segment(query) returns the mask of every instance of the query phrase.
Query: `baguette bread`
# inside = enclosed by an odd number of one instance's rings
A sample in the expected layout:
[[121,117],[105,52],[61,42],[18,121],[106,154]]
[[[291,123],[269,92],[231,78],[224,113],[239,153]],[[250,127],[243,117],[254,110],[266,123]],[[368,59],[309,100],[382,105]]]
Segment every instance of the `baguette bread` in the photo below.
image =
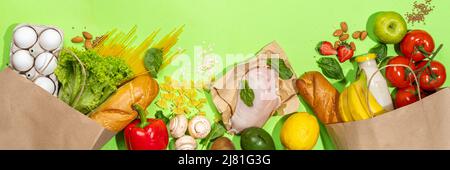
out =
[[89,117],[107,129],[114,132],[118,132],[125,128],[126,126],[136,118],[138,114],[132,107],[133,104],[138,104],[144,108],[147,108],[155,98],[159,92],[159,88],[157,82],[151,76],[147,75],[143,75],[135,78],[122,86],[90,115]]
[[313,110],[316,115],[321,122],[325,124],[329,124],[341,122],[338,112],[338,107],[339,93],[321,73],[316,71],[310,71],[312,72],[307,72],[300,77],[296,82],[297,89],[299,94]]

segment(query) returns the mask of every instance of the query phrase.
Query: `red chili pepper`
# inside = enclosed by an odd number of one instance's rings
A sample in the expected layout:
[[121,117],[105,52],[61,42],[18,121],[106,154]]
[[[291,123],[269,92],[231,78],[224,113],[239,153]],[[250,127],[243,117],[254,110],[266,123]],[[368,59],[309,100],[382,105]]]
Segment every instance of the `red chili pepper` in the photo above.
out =
[[168,142],[168,132],[165,123],[160,119],[146,119],[147,112],[139,105],[136,104],[132,107],[139,113],[140,119],[136,119],[125,128],[124,133],[126,145],[129,150],[163,150],[167,148]]

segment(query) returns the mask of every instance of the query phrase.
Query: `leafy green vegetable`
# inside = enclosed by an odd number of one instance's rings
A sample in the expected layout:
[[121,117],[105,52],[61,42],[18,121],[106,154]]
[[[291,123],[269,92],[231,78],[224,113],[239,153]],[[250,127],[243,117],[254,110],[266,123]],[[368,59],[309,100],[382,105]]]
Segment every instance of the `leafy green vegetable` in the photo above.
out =
[[226,130],[222,123],[223,122],[216,122],[218,123],[214,123],[212,129],[207,137],[201,140],[200,143],[201,145],[202,143],[203,147],[208,147],[211,141],[213,141],[218,138],[223,136],[225,134]]
[[[96,108],[108,98],[112,93],[116,91],[118,86],[133,76],[131,69],[126,65],[124,61],[118,58],[100,56],[92,51],[79,50],[77,49],[71,48],[63,50],[60,55],[58,65],[55,71],[56,76],[61,83],[61,88],[58,97],[63,101],[82,113],[87,114]],[[83,64],[86,74],[83,74],[82,64],[73,56],[71,52],[76,55]]]
[[369,52],[369,53],[373,53],[376,54],[377,57],[376,58],[377,63],[381,63],[387,56],[387,48],[386,44],[377,44],[377,45],[370,49]]
[[163,51],[160,49],[155,48],[151,48],[145,53],[144,64],[145,68],[147,69],[152,76],[152,77],[157,78],[157,74],[162,64],[163,60]]
[[253,90],[253,89],[250,88],[247,80],[244,80],[244,87],[240,92],[240,96],[242,100],[247,106],[252,107],[253,105],[253,101],[255,97]]
[[169,150],[176,150],[175,143],[175,139],[172,138],[169,142],[168,147]]
[[345,79],[345,77],[344,75],[341,67],[337,60],[335,58],[327,57],[321,57],[317,62],[317,63],[321,69],[323,74],[327,77],[331,79],[341,80]]
[[290,68],[288,68],[284,61],[284,60],[277,58],[267,59],[267,65],[271,66],[271,68],[272,68],[279,72],[279,77],[284,80],[286,80],[290,79],[293,75],[293,73]]
[[169,121],[169,118],[165,116],[161,110],[159,110],[155,113],[155,117],[158,119],[164,120],[163,121],[166,125]]

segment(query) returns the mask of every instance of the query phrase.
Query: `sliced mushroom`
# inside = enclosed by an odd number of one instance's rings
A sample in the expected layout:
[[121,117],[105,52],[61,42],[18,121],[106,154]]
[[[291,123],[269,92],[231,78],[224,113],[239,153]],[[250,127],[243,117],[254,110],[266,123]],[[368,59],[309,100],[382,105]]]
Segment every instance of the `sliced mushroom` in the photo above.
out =
[[185,115],[183,114],[182,114],[175,117],[171,120],[170,121],[170,132],[172,136],[172,137],[177,138],[182,137],[186,132],[188,124],[188,121]]
[[176,150],[195,150],[197,146],[197,144],[194,138],[190,136],[186,135],[176,140],[175,145]]
[[192,137],[201,139],[206,137],[209,133],[211,129],[211,127],[210,123],[206,117],[202,116],[196,116],[190,120],[188,128],[189,129],[189,133]]

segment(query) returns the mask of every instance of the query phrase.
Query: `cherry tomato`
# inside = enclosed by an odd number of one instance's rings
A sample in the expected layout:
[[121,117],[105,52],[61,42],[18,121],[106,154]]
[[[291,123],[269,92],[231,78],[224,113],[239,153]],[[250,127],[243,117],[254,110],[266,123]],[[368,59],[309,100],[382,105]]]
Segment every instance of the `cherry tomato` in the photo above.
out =
[[416,90],[415,86],[412,86],[412,85],[405,88],[396,89],[396,93],[394,94],[393,95],[395,108],[400,108],[407,105],[411,104],[419,100]]
[[423,48],[424,52],[429,54],[432,53],[435,47],[434,41],[430,34],[429,35],[426,31],[420,30],[413,30],[409,32],[408,32],[400,43],[399,47],[401,52],[404,56],[417,62],[423,60],[425,57],[423,51],[419,50],[419,48]]
[[[409,86],[414,80],[414,78],[412,72],[407,68],[399,66],[396,66],[392,67],[387,67],[386,70],[386,79],[390,82],[392,86],[400,88],[404,88]],[[412,70],[415,70],[415,65],[407,58],[402,56],[398,56],[393,58],[388,62],[388,66],[390,64],[400,64],[409,66]]]
[[417,64],[417,70],[419,71],[423,70],[424,71],[420,72],[417,73],[419,81],[420,88],[427,91],[432,91],[436,90],[442,86],[445,83],[446,79],[446,71],[444,65],[437,61],[431,61],[430,65],[428,68],[422,69],[426,65],[428,61],[423,61]]

